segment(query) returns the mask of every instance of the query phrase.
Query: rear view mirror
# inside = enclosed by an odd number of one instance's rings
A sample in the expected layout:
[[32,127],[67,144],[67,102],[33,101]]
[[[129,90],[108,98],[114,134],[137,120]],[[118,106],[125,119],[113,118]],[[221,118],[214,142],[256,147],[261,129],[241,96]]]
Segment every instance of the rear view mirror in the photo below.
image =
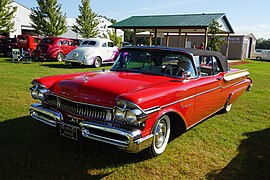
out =
[[182,77],[187,78],[189,78],[191,75],[191,73],[188,69],[186,72],[185,70],[182,74]]

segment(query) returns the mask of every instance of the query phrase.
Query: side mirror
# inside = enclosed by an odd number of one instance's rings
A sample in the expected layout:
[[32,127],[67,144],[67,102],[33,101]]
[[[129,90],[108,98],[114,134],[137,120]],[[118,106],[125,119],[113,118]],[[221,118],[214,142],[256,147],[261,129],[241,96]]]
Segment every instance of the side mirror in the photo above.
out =
[[182,74],[182,77],[187,78],[191,76],[191,73],[188,69],[186,72],[185,70]]

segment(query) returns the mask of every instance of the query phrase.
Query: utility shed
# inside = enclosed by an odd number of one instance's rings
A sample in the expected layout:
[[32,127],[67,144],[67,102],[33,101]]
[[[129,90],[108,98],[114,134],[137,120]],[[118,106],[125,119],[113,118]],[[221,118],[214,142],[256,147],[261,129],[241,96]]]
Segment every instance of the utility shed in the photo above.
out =
[[[204,44],[207,44],[208,40],[208,32],[210,23],[215,20],[222,26],[218,34],[227,35],[229,38],[229,35],[234,33],[234,32],[227,18],[225,13],[205,13],[201,14],[193,14],[171,15],[164,15],[142,16],[133,16],[118,22],[110,26],[111,27],[117,29],[133,29],[133,44],[136,44],[136,32],[141,31],[149,31],[150,45],[158,45],[157,36],[166,37],[166,46],[169,46],[170,38],[170,34],[178,33],[177,47],[186,47],[187,39],[189,34],[204,34]],[[181,36],[185,36],[182,44],[181,42],[182,40]],[[229,46],[229,40],[227,43],[227,50]],[[152,35],[154,39],[152,41]],[[227,51],[226,56],[229,53]]]

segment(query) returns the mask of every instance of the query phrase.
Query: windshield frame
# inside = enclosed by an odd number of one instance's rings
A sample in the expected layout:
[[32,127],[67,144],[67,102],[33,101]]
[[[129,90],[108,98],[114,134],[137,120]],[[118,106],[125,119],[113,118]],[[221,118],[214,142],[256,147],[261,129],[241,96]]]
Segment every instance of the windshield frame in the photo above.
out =
[[[190,78],[194,78],[197,76],[197,72],[195,66],[192,54],[184,52],[178,51],[171,51],[159,49],[155,49],[151,48],[152,49],[142,48],[122,48],[114,64],[111,69],[111,71],[124,72],[129,72],[147,74],[155,75],[160,76],[168,76],[178,78],[183,78],[183,72],[188,71],[192,72]],[[189,63],[189,69],[187,70],[180,71],[180,68],[178,64],[176,64],[183,61]],[[171,66],[170,73],[167,73],[168,66]],[[135,58],[133,61],[133,67],[130,65],[132,62],[131,58]],[[147,62],[149,57],[151,59],[151,63]],[[179,73],[172,73],[172,71],[179,71]],[[128,56],[130,56],[131,60],[127,60]],[[181,60],[179,59],[181,56]]]

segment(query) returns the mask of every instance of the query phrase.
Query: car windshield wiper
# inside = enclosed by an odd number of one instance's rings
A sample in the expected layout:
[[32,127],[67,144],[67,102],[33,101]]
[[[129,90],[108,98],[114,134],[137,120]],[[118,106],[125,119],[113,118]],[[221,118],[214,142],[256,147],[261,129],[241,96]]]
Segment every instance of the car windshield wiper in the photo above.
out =
[[140,70],[134,69],[120,68],[112,68],[111,71],[115,71],[119,72],[123,71],[124,72],[131,72],[140,73]]

